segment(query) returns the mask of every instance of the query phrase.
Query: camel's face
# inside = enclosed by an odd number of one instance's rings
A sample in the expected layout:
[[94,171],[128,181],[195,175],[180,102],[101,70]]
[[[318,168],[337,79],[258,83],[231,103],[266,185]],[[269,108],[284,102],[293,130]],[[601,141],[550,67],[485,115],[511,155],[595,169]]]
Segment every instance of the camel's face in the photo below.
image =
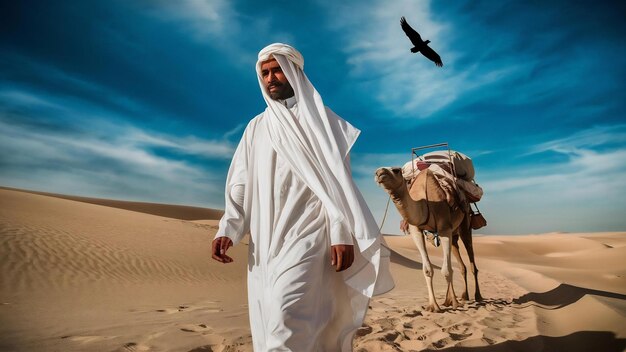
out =
[[403,178],[401,168],[397,167],[381,167],[376,170],[375,175],[375,181],[380,185],[388,192],[396,192],[406,188],[405,182]]

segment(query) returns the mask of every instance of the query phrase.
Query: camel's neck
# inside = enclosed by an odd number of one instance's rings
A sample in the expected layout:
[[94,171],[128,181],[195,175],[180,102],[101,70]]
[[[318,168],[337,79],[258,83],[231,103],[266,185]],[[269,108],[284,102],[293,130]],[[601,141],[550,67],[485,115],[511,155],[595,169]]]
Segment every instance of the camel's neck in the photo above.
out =
[[428,219],[428,213],[427,202],[425,199],[416,201],[410,197],[408,190],[403,189],[399,192],[395,192],[391,194],[392,200],[402,217],[411,225],[419,226],[426,223]]

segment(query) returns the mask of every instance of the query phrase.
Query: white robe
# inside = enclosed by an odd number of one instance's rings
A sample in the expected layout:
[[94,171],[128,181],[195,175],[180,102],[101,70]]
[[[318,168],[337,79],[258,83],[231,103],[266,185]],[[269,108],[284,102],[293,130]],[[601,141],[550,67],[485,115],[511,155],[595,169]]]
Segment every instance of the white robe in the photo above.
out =
[[[217,236],[227,236],[237,243],[249,230],[250,236],[248,267],[248,298],[250,322],[255,351],[352,351],[352,335],[362,323],[370,297],[373,293],[380,262],[380,246],[376,245],[361,249],[350,233],[330,234],[328,219],[321,201],[292,171],[288,163],[276,153],[272,146],[262,113],[249,123],[233,158],[227,184],[225,214],[221,220]],[[355,261],[351,268],[341,273],[336,273],[330,263],[330,246],[336,244],[355,244]],[[340,127],[350,149],[359,132],[342,119]],[[378,291],[390,290],[393,285],[388,273],[388,267],[383,267],[385,277],[377,287]],[[253,192],[248,204],[242,204],[242,192]],[[297,116],[297,105],[289,108]]]

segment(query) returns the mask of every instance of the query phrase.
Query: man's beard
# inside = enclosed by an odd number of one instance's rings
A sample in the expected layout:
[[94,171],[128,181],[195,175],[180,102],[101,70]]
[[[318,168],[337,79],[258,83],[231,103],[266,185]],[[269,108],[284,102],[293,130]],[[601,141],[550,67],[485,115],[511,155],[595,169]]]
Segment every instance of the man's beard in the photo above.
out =
[[[267,88],[269,96],[274,100],[283,100],[291,97],[295,94],[291,86],[287,83],[288,84],[283,84],[279,82],[269,84]],[[272,87],[272,86],[276,87],[275,91],[270,91],[270,87]]]

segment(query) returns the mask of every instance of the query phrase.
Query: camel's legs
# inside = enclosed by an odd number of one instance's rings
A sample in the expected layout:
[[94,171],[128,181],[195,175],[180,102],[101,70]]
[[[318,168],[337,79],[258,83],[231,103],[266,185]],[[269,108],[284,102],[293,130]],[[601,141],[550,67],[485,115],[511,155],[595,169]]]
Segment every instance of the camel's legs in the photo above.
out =
[[420,230],[414,225],[409,225],[409,231],[420,253],[422,261],[423,271],[427,286],[429,295],[429,304],[424,308],[428,311],[435,312],[440,312],[441,310],[435,299],[433,285],[432,280],[434,271],[433,273],[432,265],[429,259],[428,254],[425,247],[425,241],[424,236]]
[[459,305],[454,292],[452,278],[453,280],[453,271],[451,263],[451,231],[449,230],[445,232],[447,232],[447,236],[440,236],[442,242],[444,258],[443,257],[442,274],[446,279],[448,285],[446,297],[444,304],[444,306],[452,306],[455,310]]
[[441,271],[447,282],[448,286],[444,306],[451,306],[455,309],[459,306],[459,302],[457,301],[453,286],[453,270],[451,262],[451,244],[453,235],[450,210],[447,204],[442,204],[438,203],[437,205],[438,209],[437,214],[441,214],[441,217],[435,219],[441,219],[438,227],[437,228],[442,243],[443,251],[443,263]]
[[478,280],[478,270],[475,263],[471,230],[470,228],[467,232],[461,232],[461,238],[464,245],[468,254],[469,259],[470,263],[470,269],[473,273],[475,284],[475,301],[482,301],[483,298],[480,291]]
[[454,235],[452,239],[452,252],[458,263],[459,264],[460,272],[463,278],[464,284],[464,289],[461,297],[464,301],[469,299],[468,293],[467,274],[467,269],[464,263],[460,254],[459,245],[458,241],[460,236]]

